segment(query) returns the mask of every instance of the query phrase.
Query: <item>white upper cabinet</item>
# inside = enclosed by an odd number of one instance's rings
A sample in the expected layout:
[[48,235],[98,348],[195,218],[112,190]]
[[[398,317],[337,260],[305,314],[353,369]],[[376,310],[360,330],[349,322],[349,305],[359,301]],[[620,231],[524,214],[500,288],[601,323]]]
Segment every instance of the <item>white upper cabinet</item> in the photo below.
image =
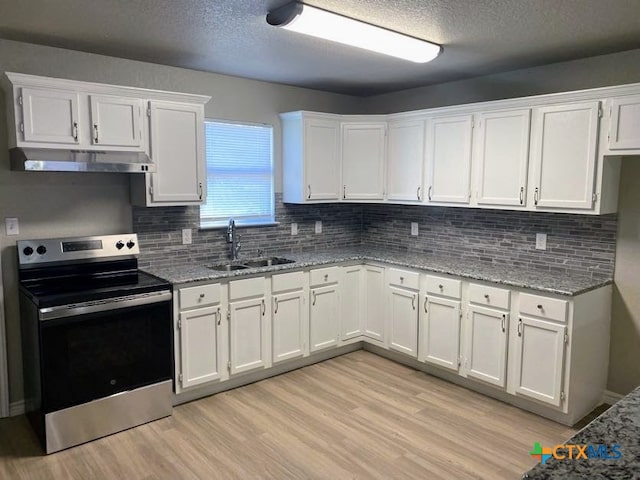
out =
[[44,143],[51,143],[65,145],[76,145],[80,142],[79,96],[76,92],[39,88],[21,88],[20,96],[18,101],[21,106],[21,115],[20,128],[23,142]]
[[151,145],[150,154],[158,172],[149,175],[148,204],[172,205],[201,204],[206,197],[206,180],[204,152],[204,114],[202,105],[180,104],[171,102],[153,101],[149,104]]
[[626,97],[614,98],[611,102],[611,121],[609,135],[609,150],[640,150],[640,95]]
[[481,205],[491,205],[524,207],[526,203],[527,174],[529,153],[530,109],[481,113],[477,115],[477,126],[474,147],[474,160],[476,176],[476,204]]
[[319,114],[304,112],[281,113],[283,136],[283,201],[290,203],[307,203],[337,201],[341,198],[340,173],[340,125],[339,116]]
[[94,145],[103,145],[141,148],[143,139],[142,122],[143,101],[137,98],[97,95],[90,95],[91,135],[91,140]]
[[426,160],[427,176],[427,199],[428,203],[453,204],[463,205],[470,203],[470,183],[472,136],[472,115],[465,115],[435,118],[427,120]]
[[386,123],[342,123],[342,179],[343,183],[342,196],[343,200],[382,200],[384,195],[384,178],[386,147]]
[[388,128],[387,173],[387,186],[386,191],[388,200],[406,202],[421,202],[425,197],[423,183],[424,173],[425,123],[421,120],[406,120],[402,121],[391,121]]
[[533,201],[536,208],[592,209],[594,201],[594,185],[597,150],[599,114],[600,103],[596,101],[554,106],[547,106],[534,109],[533,120],[531,157],[533,165]]

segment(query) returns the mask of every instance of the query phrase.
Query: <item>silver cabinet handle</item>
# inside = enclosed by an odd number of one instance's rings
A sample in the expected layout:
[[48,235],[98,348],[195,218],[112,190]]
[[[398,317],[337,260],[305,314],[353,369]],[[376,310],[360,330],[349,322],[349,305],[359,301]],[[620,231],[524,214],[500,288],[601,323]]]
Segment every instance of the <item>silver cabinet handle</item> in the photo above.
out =
[[346,199],[346,185],[343,185],[343,199]]
[[404,278],[405,277],[401,276],[398,278],[400,279],[400,283],[403,283],[404,282]]
[[518,336],[521,337],[522,335],[522,319],[519,319],[518,328],[517,327]]
[[416,308],[415,303],[416,297],[414,294],[412,297],[412,308],[415,312]]
[[200,200],[202,200],[203,196],[203,185],[201,181],[198,185],[199,197]]
[[524,201],[524,187],[522,187],[520,188],[519,199],[520,205],[523,205]]
[[261,302],[262,310],[262,316],[265,316],[266,310],[265,301],[263,298]]
[[421,188],[419,185],[417,188],[417,199],[420,200],[421,200]]
[[78,142],[78,124],[77,122],[73,122],[72,133],[73,131],[73,137],[75,142]]
[[537,205],[538,205],[539,199],[539,187],[536,187],[534,191],[534,204]]
[[504,314],[502,315],[501,328],[503,333],[505,333],[506,329],[506,314]]
[[327,282],[328,280],[329,275],[327,274],[325,274],[324,277],[324,281]]
[[432,198],[431,196],[432,188],[431,184],[428,189],[428,198],[430,202]]
[[217,317],[217,325],[220,325],[221,323],[221,319],[222,319],[220,307],[219,306],[216,313]]
[[98,125],[96,124],[93,125],[94,129],[94,141],[96,144],[99,143],[99,138]]
[[274,297],[274,314],[277,314],[278,310],[278,301],[277,297]]
[[428,306],[428,296],[425,295],[424,305],[424,309],[425,313],[428,313],[427,304]]
[[311,197],[311,186],[309,183],[307,187],[308,191],[308,195],[307,198],[310,199]]
[[316,292],[314,291],[312,291],[312,298],[313,296],[312,302],[312,306],[315,306],[316,302]]

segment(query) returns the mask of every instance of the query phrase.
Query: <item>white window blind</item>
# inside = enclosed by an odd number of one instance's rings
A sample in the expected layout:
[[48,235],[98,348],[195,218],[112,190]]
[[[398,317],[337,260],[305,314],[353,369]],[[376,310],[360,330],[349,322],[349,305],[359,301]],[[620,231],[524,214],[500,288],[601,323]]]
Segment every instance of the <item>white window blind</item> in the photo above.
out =
[[201,227],[214,227],[226,225],[232,216],[238,225],[250,225],[274,223],[273,161],[272,154],[272,127],[263,125],[225,123],[210,121],[205,121],[205,139],[207,174],[207,190],[206,203],[200,207]]

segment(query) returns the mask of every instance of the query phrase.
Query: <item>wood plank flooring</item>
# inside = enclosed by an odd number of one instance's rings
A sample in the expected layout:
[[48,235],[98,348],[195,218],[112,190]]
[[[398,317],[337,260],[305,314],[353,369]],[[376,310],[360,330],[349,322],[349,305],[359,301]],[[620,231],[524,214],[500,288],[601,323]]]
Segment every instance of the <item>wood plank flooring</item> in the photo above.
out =
[[523,472],[535,464],[528,454],[535,440],[547,445],[559,444],[573,434],[574,430],[364,351],[358,351],[273,378],[176,407],[173,416],[52,455],[44,456],[24,417],[0,420],[0,479],[116,479],[120,480],[183,479],[470,479],[518,479]]

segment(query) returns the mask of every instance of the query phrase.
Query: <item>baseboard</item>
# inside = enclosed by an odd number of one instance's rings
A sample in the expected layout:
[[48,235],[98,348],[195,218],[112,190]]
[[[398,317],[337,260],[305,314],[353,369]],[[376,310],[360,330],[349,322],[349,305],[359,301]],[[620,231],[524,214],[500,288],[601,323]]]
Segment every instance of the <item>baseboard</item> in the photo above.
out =
[[24,400],[14,402],[10,403],[9,408],[9,416],[12,417],[24,414],[25,412],[25,404]]
[[625,396],[608,390],[605,390],[603,394],[602,401],[607,404],[612,405],[616,403],[624,397]]

